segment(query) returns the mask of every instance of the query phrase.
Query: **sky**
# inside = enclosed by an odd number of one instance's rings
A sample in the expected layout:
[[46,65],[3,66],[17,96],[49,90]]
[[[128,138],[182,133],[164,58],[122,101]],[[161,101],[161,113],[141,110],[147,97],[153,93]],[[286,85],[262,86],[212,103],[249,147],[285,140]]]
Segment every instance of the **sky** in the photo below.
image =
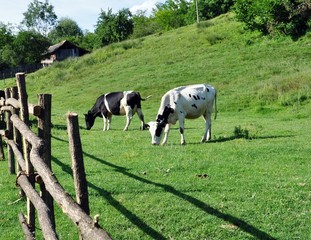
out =
[[[78,25],[83,31],[87,30],[93,33],[94,29],[94,26],[97,22],[101,10],[107,12],[110,8],[114,14],[115,13],[124,8],[129,8],[134,15],[138,10],[144,10],[148,11],[145,13],[150,14],[156,3],[164,3],[165,0],[96,0],[48,0],[49,4],[54,7],[54,11],[57,16],[59,21],[62,18],[69,18],[75,21]],[[20,0],[0,0],[0,22],[6,24],[10,24],[14,26],[19,26],[24,17],[23,13],[27,12],[29,3],[34,1]],[[46,0],[40,0],[43,2]]]

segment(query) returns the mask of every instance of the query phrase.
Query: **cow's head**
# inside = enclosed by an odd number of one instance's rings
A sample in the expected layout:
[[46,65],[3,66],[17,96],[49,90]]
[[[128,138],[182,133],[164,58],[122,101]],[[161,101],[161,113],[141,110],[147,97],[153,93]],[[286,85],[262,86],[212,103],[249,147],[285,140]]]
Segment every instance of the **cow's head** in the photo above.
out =
[[156,121],[149,122],[147,125],[147,129],[148,128],[152,138],[152,144],[155,145],[159,145],[161,140],[162,134],[166,125],[168,122],[168,118],[169,114],[174,112],[175,111],[171,108],[167,106],[166,106],[163,112],[163,114],[159,114]]
[[84,114],[85,118],[85,121],[87,130],[90,130],[94,124],[95,121],[95,117],[92,115],[90,111],[89,110],[87,114]]

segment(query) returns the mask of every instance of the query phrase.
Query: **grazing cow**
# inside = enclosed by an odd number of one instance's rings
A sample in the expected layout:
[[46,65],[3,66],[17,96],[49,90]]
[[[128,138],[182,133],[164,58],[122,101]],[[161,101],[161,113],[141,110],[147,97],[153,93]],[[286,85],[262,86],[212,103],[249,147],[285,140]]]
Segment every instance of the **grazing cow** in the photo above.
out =
[[137,112],[138,116],[141,121],[141,129],[146,129],[146,125],[144,121],[144,116],[141,109],[141,100],[145,100],[149,98],[149,95],[146,99],[142,99],[139,92],[127,91],[122,92],[113,92],[104,94],[99,97],[96,101],[93,107],[88,112],[85,116],[86,127],[89,131],[94,124],[95,118],[98,117],[102,117],[104,121],[104,125],[103,130],[109,130],[111,121],[112,115],[126,115],[126,123],[124,131],[128,130],[128,128],[132,119],[133,115]]
[[179,121],[181,137],[181,144],[185,144],[184,131],[184,124],[185,118],[190,119],[195,119],[201,116],[204,117],[206,124],[205,132],[201,140],[202,143],[211,139],[211,118],[214,102],[215,104],[215,120],[217,115],[216,94],[216,89],[210,85],[204,84],[196,84],[198,85],[183,86],[175,88],[167,92],[162,98],[156,121],[151,122],[147,124],[152,137],[152,145],[159,145],[163,131],[164,129],[164,138],[162,142],[162,146],[167,143],[170,125]]

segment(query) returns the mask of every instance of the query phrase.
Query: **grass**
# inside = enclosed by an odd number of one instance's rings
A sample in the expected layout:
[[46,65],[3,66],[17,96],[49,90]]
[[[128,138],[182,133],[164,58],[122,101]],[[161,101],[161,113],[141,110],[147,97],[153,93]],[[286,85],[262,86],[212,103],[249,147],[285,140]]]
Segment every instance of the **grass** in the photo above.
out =
[[[270,40],[255,33],[245,32],[240,24],[235,21],[233,15],[225,15],[213,20],[144,38],[111,45],[82,58],[65,61],[27,76],[27,85],[29,100],[35,103],[37,93],[52,93],[52,99],[52,142],[53,170],[59,181],[70,194],[74,195],[65,116],[68,110],[79,113],[80,131],[89,188],[91,215],[100,214],[100,224],[115,239],[310,239],[310,211],[310,90],[311,84],[310,65],[311,55],[309,49],[310,35],[294,43],[289,39]],[[204,131],[203,119],[186,121],[185,135],[187,146],[180,146],[178,124],[171,129],[167,147],[152,147],[148,131],[139,131],[139,121],[135,115],[128,132],[123,132],[125,117],[112,117],[112,131],[102,132],[103,123],[99,118],[90,132],[85,129],[82,113],[90,109],[99,95],[105,92],[130,89],[140,91],[142,96],[153,95],[148,101],[142,103],[146,121],[154,119],[163,94],[172,87],[203,82],[209,83],[218,89],[218,119],[213,121],[211,143],[198,144]],[[0,162],[1,175],[0,186],[2,194],[0,208],[0,224],[2,239],[21,239],[23,235],[17,220],[17,213],[25,210],[25,201],[14,202],[19,197],[15,185],[15,177],[7,174],[7,163]],[[78,239],[74,226],[56,206],[57,228],[60,239]],[[15,80],[5,80],[3,87],[13,86]],[[43,238],[37,228],[38,239]]]

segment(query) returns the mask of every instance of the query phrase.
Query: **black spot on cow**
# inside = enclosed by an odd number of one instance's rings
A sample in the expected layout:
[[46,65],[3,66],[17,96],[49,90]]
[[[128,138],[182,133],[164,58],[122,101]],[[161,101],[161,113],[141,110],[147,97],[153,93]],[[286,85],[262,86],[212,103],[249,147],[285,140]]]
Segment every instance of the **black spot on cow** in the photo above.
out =
[[191,98],[191,94],[189,94],[190,99]]
[[194,94],[193,97],[195,100],[198,100],[196,96]]
[[207,87],[206,90],[208,93],[210,91]]
[[181,134],[185,133],[184,132],[184,129],[180,127],[180,129],[179,129]]
[[167,121],[169,114],[173,113],[174,111],[171,107],[167,106],[166,106],[163,112],[163,114],[159,114],[157,117],[156,121],[160,123],[160,124],[164,124],[164,126],[167,122]]
[[200,100],[200,96],[198,95],[197,94],[197,99]]
[[196,104],[194,104],[191,106],[197,109],[198,107],[197,108]]

